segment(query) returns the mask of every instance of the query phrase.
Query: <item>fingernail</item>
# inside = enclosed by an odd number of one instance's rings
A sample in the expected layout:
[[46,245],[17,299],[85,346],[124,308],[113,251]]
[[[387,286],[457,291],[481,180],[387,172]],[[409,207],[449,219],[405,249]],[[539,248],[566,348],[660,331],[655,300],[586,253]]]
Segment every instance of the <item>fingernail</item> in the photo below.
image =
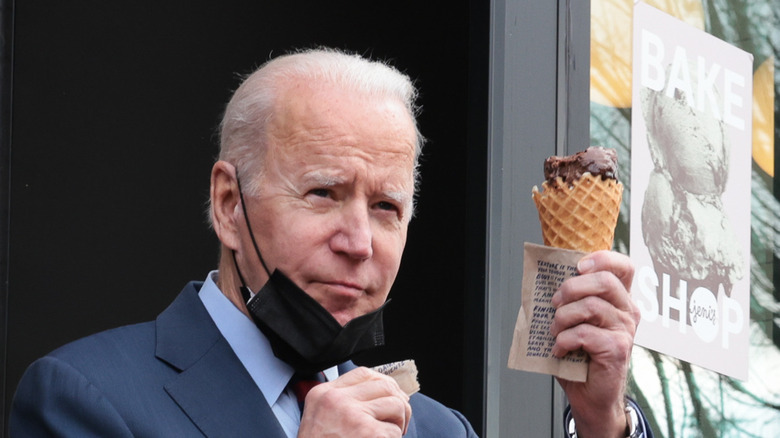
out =
[[593,268],[595,264],[593,260],[589,258],[584,258],[579,261],[577,265],[577,268],[580,273],[584,273],[588,272]]

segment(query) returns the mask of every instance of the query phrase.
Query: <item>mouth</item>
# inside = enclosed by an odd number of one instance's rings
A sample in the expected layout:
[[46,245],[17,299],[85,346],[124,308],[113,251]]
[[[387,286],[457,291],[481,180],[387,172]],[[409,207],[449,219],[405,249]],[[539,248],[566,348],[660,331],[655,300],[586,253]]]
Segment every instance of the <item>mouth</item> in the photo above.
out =
[[350,298],[354,299],[364,295],[366,292],[365,287],[356,283],[341,281],[324,281],[319,283],[325,288],[326,295],[336,297],[342,297],[346,299]]
[[313,296],[327,311],[343,325],[354,317],[359,316],[359,310],[361,299],[365,298],[367,294],[365,287],[356,283],[341,281],[319,281],[313,283],[312,292],[316,291],[316,295]]

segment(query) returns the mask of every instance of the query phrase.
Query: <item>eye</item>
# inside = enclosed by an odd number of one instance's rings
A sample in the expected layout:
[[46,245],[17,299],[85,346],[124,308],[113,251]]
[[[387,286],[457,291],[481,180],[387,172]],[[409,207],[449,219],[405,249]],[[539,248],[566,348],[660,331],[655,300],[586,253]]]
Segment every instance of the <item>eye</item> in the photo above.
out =
[[309,191],[308,193],[314,196],[319,197],[326,198],[331,196],[331,191],[325,188],[317,188]]
[[387,211],[397,211],[398,207],[392,203],[390,202],[385,201],[381,201],[376,204],[376,205],[379,209]]
[[383,217],[386,221],[392,218],[393,221],[402,220],[405,215],[404,209],[397,203],[389,201],[380,201],[374,204],[374,208],[377,213],[379,217]]

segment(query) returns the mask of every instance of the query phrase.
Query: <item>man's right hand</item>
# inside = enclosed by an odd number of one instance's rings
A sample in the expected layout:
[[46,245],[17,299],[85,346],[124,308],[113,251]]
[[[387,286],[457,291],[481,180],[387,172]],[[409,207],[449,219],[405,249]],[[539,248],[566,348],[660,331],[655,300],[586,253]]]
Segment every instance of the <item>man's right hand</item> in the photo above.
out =
[[333,381],[320,384],[313,388],[307,395],[298,435],[299,438],[312,437],[400,437],[405,434],[412,414],[409,398],[392,378],[366,368],[360,367],[345,374]]

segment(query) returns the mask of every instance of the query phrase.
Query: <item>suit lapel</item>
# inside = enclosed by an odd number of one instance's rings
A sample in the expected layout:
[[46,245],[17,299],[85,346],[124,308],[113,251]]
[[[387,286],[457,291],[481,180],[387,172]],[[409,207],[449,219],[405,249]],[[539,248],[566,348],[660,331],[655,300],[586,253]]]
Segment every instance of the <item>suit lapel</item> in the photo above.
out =
[[221,335],[199,299],[195,285],[191,282],[174,302],[157,318],[157,357],[181,371],[179,375],[165,386],[166,391],[204,434],[209,437],[228,436],[232,437],[257,436],[285,438],[285,434],[267,402],[225,339]]

